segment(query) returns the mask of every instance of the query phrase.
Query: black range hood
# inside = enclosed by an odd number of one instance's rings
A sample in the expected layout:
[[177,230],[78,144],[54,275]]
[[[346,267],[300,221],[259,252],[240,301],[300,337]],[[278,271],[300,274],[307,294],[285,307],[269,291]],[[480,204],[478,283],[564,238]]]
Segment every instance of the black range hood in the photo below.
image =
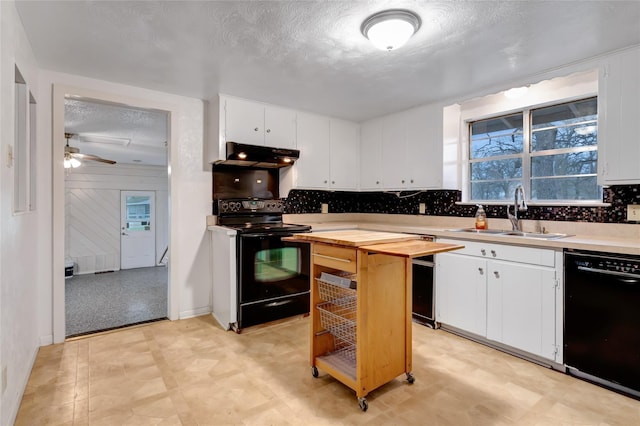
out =
[[299,150],[278,148],[263,146],[251,145],[234,142],[226,142],[226,160],[214,162],[217,164],[263,168],[278,168],[290,166],[299,158]]

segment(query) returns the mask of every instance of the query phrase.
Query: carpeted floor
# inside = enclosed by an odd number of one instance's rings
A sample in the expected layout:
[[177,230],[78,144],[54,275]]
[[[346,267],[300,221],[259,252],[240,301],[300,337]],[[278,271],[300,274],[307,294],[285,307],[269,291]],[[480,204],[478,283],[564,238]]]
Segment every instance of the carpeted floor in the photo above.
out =
[[131,269],[106,273],[77,275],[65,280],[66,337],[71,337],[87,333],[111,329],[167,317],[167,300],[168,272],[166,266]]

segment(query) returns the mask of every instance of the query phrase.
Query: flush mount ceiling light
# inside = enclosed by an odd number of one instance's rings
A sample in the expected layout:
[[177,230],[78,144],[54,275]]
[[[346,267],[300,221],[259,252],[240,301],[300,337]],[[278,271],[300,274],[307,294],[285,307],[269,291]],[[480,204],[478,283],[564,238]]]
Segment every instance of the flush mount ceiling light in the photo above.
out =
[[367,18],[363,23],[361,27],[362,34],[371,41],[373,45],[379,49],[388,51],[396,49],[405,44],[413,34],[417,32],[420,27],[421,23],[419,16],[409,10],[393,9],[379,12]]

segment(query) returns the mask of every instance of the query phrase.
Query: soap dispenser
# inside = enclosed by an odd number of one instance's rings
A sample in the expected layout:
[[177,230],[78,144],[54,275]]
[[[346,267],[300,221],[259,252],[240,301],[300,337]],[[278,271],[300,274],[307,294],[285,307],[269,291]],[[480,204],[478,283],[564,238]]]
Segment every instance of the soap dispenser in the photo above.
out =
[[478,208],[475,217],[475,228],[478,229],[487,229],[487,219],[485,211],[482,205],[478,204],[477,203]]

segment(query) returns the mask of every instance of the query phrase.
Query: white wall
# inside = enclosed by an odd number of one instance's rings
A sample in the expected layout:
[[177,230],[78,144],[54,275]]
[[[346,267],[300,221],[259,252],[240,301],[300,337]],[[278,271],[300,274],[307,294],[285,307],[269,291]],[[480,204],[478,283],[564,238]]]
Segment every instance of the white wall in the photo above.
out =
[[[9,425],[13,423],[39,345],[37,323],[34,319],[37,314],[36,300],[38,293],[38,281],[42,275],[39,267],[47,249],[50,257],[50,248],[46,247],[49,229],[41,228],[49,212],[46,200],[46,183],[51,181],[37,169],[37,187],[36,212],[13,214],[13,202],[14,168],[8,165],[8,151],[14,140],[14,71],[16,64],[39,105],[48,102],[38,94],[38,68],[15,8],[14,1],[1,1],[0,8],[0,188],[0,371],[5,371],[6,388],[0,389],[0,424]],[[37,154],[41,156],[42,141],[38,141]]]
[[53,128],[44,128],[48,140],[52,140],[53,220],[52,258],[53,286],[40,289],[44,301],[41,305],[40,328],[42,339],[57,342],[64,340],[64,170],[62,166],[64,147],[64,95],[77,95],[87,99],[102,100],[143,108],[159,109],[170,113],[169,158],[170,240],[169,285],[169,319],[177,319],[210,312],[210,284],[208,254],[208,237],[205,218],[211,211],[211,170],[204,165],[203,156],[205,151],[204,126],[204,105],[201,100],[174,95],[94,79],[42,70],[40,85],[42,92],[50,93],[53,89],[53,106],[47,103],[41,114],[42,122],[53,122]]
[[155,166],[120,164],[108,165],[88,162],[84,162],[81,167],[67,170],[65,174],[65,258],[76,262],[76,274],[81,274],[120,269],[120,212],[121,190],[155,191],[155,222],[156,238],[155,257],[157,262],[168,244],[168,185],[167,168],[163,166]]

